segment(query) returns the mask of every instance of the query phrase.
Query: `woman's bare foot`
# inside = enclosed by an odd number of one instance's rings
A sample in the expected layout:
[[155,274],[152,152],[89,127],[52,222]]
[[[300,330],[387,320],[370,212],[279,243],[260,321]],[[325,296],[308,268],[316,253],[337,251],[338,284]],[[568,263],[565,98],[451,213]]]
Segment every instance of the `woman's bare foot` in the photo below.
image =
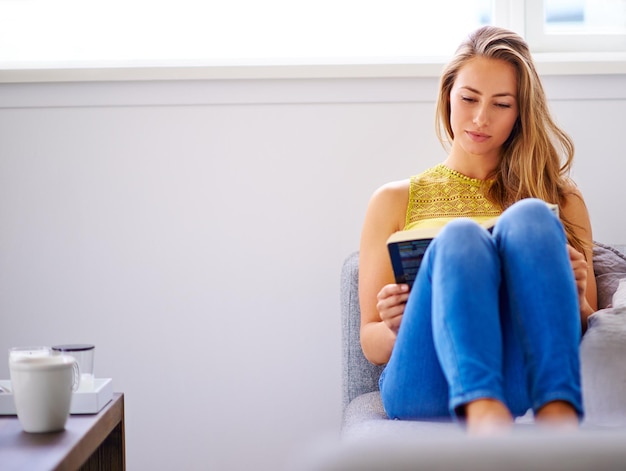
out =
[[546,404],[537,411],[535,415],[537,424],[554,429],[568,431],[577,430],[579,426],[579,418],[575,410],[569,402],[563,401],[553,401]]
[[469,403],[465,406],[467,429],[468,434],[474,436],[484,436],[497,435],[509,431],[513,423],[513,418],[507,407],[500,401],[493,399],[486,398],[476,400]]

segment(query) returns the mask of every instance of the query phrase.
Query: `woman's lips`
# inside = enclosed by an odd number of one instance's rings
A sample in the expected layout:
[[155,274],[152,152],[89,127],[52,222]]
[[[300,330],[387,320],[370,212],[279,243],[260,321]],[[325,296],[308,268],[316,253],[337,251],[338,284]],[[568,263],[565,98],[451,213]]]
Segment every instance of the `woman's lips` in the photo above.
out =
[[471,140],[478,143],[486,141],[490,136],[486,134],[478,132],[466,131],[466,133]]

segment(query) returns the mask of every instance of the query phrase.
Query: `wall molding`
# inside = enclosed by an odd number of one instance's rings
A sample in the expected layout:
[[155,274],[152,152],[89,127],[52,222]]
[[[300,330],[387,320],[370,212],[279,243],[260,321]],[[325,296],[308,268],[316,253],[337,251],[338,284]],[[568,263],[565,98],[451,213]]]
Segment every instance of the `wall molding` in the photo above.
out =
[[[224,80],[80,82],[24,83],[0,83],[0,109],[78,107],[137,107],[160,106],[207,106],[238,105],[370,103],[434,103],[437,95],[438,78],[427,77],[397,78],[351,78]],[[626,75],[613,75],[544,76],[543,82],[550,101],[573,100],[626,100]]]

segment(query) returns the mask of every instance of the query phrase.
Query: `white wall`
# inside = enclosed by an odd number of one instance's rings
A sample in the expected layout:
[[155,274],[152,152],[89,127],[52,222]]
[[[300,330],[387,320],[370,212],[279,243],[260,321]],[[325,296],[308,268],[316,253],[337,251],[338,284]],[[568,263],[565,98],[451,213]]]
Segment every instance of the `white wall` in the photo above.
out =
[[[339,427],[341,395],[339,297],[339,273],[344,256],[357,249],[361,221],[369,195],[379,184],[411,175],[444,158],[433,131],[436,79],[273,80],[18,84],[0,84],[0,352],[16,345],[94,342],[98,377],[113,377],[115,390],[125,392],[128,469],[280,469],[287,457]],[[626,169],[622,124],[626,109],[626,76],[546,77],[546,86],[559,122],[574,136],[579,154],[574,174],[588,201],[597,240],[626,242],[626,225],[616,205],[626,197],[622,174]],[[0,362],[0,377],[9,377],[6,362]]]

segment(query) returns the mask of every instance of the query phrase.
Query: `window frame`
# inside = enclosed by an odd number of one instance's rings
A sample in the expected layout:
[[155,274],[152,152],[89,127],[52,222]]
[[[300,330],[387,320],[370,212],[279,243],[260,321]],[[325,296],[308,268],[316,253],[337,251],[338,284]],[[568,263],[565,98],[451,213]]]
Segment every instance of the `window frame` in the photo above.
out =
[[595,34],[591,33],[548,33],[544,31],[544,8],[545,0],[523,0],[524,12],[517,12],[524,23],[523,34],[533,53],[597,53],[626,52],[626,33]]

